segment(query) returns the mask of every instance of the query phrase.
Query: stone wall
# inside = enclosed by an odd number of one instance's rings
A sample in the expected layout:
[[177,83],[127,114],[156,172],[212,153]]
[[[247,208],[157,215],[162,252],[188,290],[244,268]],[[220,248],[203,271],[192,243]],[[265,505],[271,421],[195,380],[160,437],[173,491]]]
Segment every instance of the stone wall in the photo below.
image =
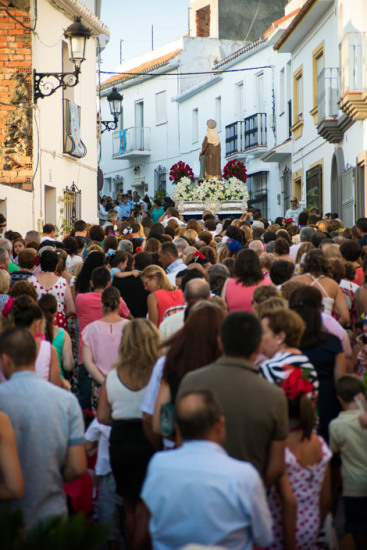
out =
[[255,41],[263,35],[272,22],[284,16],[284,7],[288,1],[284,0],[262,0],[259,9],[259,0],[218,0],[219,8],[219,38],[235,40],[240,40]]
[[2,4],[6,4],[7,8],[1,11],[0,24],[0,162],[0,183],[28,191],[32,191],[32,173],[33,169],[32,154],[32,111],[30,106],[32,102],[32,80],[31,21],[29,9],[29,0],[2,0]]

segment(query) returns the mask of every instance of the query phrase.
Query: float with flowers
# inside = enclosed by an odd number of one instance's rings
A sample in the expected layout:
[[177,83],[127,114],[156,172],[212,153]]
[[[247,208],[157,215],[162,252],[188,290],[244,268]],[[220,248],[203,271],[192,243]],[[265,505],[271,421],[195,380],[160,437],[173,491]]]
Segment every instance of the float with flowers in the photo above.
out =
[[225,165],[221,179],[217,178],[213,178],[195,181],[193,171],[189,165],[181,161],[173,165],[170,170],[169,178],[175,187],[172,197],[181,213],[185,214],[195,214],[204,210],[208,210],[219,213],[240,213],[247,209],[247,202],[249,198],[248,190],[245,183],[247,179],[247,174],[245,164],[235,158]]

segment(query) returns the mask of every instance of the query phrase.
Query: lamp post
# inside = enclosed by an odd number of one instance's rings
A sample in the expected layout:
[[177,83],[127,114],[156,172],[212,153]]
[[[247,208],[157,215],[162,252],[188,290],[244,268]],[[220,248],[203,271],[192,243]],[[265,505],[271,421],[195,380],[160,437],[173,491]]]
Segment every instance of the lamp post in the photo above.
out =
[[41,98],[47,97],[53,94],[60,87],[64,88],[76,86],[79,82],[80,66],[85,59],[85,55],[86,41],[91,37],[91,32],[86,26],[81,23],[81,18],[77,17],[73,23],[64,31],[64,36],[68,43],[69,53],[69,57],[75,68],[74,72],[64,73],[38,73],[35,69],[33,73],[34,81],[34,102]]
[[123,96],[118,92],[116,88],[113,88],[111,93],[107,96],[107,100],[109,104],[110,111],[113,118],[113,121],[102,121],[100,123],[103,127],[101,131],[101,134],[107,131],[115,130],[117,127],[118,120],[121,113]]

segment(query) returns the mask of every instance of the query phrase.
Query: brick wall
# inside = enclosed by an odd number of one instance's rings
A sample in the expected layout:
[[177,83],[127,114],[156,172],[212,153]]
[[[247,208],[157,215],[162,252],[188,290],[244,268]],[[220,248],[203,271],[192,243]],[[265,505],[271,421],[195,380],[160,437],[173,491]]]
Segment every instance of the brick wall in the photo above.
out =
[[210,9],[210,4],[196,11],[196,30],[197,28],[196,37],[210,37],[210,16],[211,14]]
[[[21,23],[26,27],[31,27],[30,12],[13,6],[18,3],[2,0],[2,4],[6,4],[10,17],[5,10],[1,10],[0,25],[0,102],[8,105],[0,104],[0,183],[30,191],[32,190],[32,173],[33,169],[32,154],[32,108],[24,108],[20,105],[30,105],[32,101],[32,68],[31,31],[23,27]],[[26,8],[27,2],[19,3]]]

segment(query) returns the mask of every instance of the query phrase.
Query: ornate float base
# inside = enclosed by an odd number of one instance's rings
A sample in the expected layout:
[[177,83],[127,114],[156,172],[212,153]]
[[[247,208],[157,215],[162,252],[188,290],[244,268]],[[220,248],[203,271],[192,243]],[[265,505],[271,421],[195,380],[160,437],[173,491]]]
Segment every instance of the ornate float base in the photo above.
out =
[[201,214],[205,210],[210,210],[214,214],[219,214],[223,215],[228,214],[242,214],[248,207],[246,199],[240,200],[231,200],[227,201],[209,200],[201,202],[202,201],[178,201],[176,204],[180,213],[188,215],[196,215]]

